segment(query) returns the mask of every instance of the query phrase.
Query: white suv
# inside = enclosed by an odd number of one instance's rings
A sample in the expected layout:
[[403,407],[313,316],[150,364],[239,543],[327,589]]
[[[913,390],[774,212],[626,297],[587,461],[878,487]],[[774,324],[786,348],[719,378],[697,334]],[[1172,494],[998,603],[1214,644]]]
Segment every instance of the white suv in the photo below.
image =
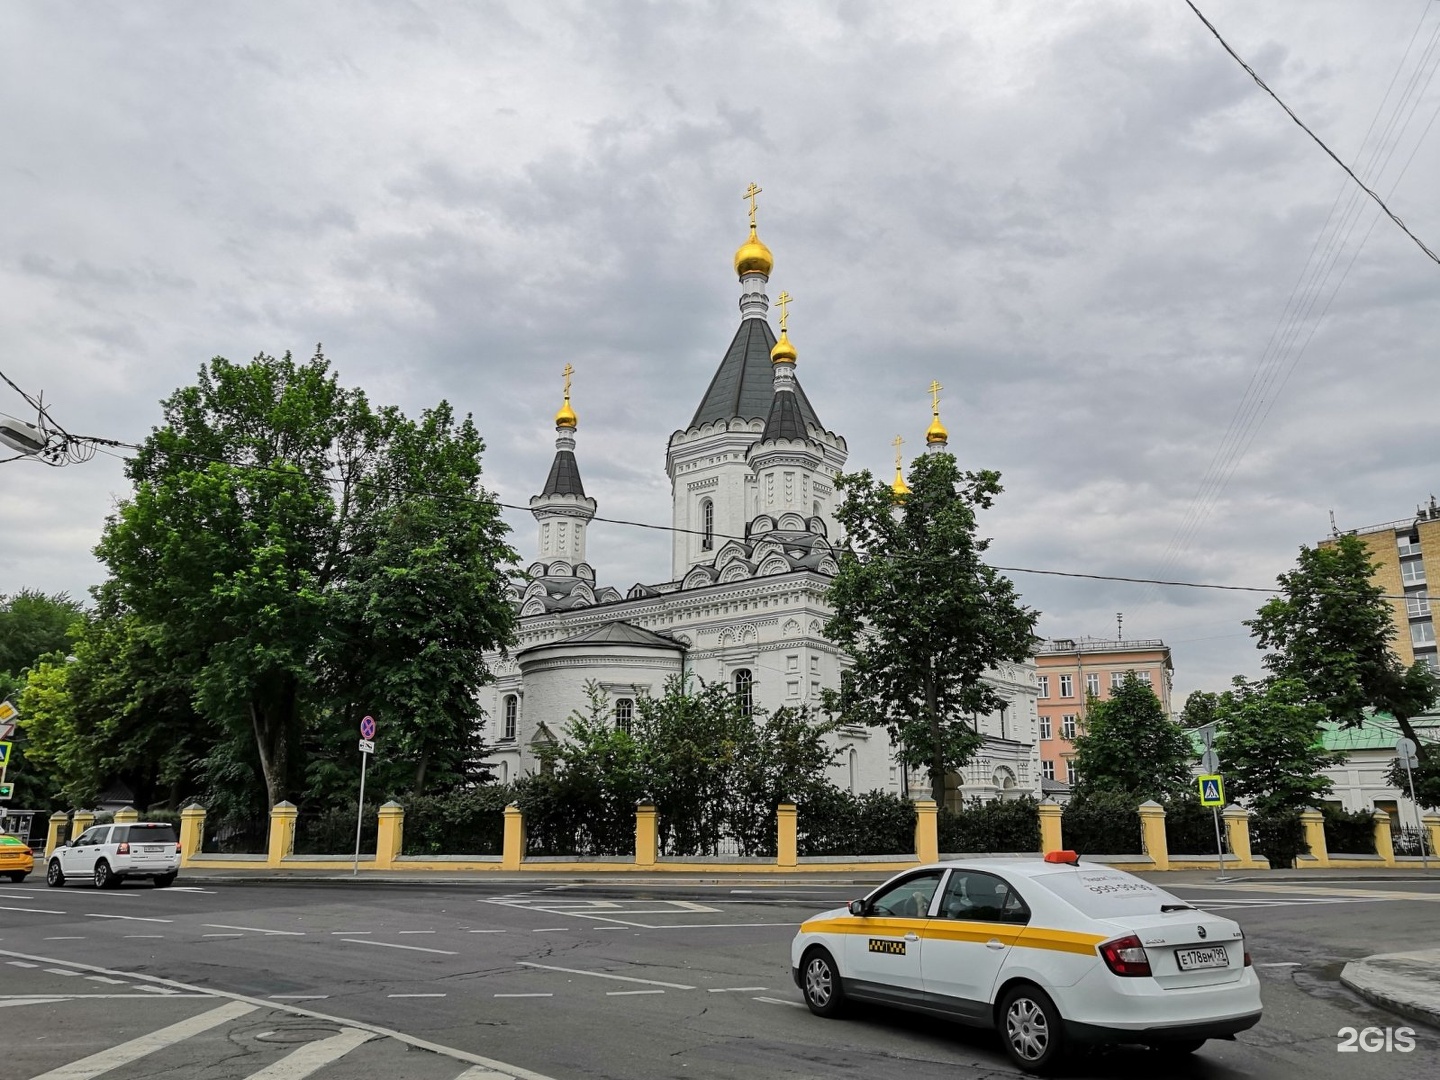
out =
[[173,826],[167,823],[135,823],[94,826],[72,841],[57,848],[48,860],[46,874],[47,886],[62,887],[69,878],[91,878],[97,888],[110,888],[127,878],[150,878],[156,887],[167,887],[176,879],[180,864],[180,847]]

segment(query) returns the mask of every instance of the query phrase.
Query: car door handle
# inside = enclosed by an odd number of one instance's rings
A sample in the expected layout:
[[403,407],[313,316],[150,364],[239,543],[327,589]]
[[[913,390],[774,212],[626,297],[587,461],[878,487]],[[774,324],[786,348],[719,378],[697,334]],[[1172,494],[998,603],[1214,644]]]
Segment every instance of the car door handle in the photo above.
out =
[[904,935],[904,939],[907,941],[919,941],[918,933],[910,932]]
[[1005,943],[993,938],[986,942],[986,947],[995,950],[1003,949],[1006,947]]

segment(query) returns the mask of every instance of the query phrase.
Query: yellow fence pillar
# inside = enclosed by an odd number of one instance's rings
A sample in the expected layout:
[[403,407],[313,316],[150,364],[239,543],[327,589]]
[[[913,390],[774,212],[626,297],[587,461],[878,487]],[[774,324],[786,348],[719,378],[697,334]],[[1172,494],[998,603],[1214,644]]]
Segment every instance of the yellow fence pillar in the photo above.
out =
[[197,803],[193,803],[181,809],[180,843],[182,867],[189,865],[192,860],[200,855],[203,849],[206,809]]
[[1228,847],[1237,860],[1239,868],[1246,869],[1255,867],[1250,838],[1248,810],[1233,803],[1222,811]]
[[1429,856],[1434,858],[1440,850],[1440,814],[1432,813],[1422,815],[1422,825],[1425,830]]
[[915,853],[918,862],[927,863],[938,861],[939,857],[938,826],[938,807],[934,799],[916,800]]
[[653,868],[657,864],[659,850],[658,839],[658,809],[652,804],[642,801],[636,805],[635,844],[635,862],[637,866]]
[[511,803],[504,808],[504,827],[501,869],[513,871],[519,871],[524,857],[527,840],[523,813],[517,804]]
[[378,828],[375,864],[376,869],[389,869],[393,866],[403,847],[404,807],[393,800],[387,802],[380,807],[378,813]]
[[139,821],[139,812],[130,806],[128,806],[115,813],[114,818],[115,824],[132,824]]
[[1063,809],[1059,804],[1048,798],[1037,806],[1039,820],[1040,844],[1041,853],[1064,850],[1062,828]]
[[1318,809],[1308,808],[1300,812],[1300,818],[1304,832],[1304,840],[1309,849],[1309,858],[1317,867],[1326,868],[1330,866],[1327,843],[1324,828],[1324,815]]
[[1377,810],[1373,815],[1375,850],[1388,868],[1396,865],[1393,845],[1390,816],[1385,812]]
[[1166,870],[1170,869],[1164,807],[1154,800],[1148,800],[1138,806],[1144,852],[1151,858],[1156,870]]
[[47,859],[63,841],[62,834],[66,832],[69,824],[69,816],[63,812],[55,812],[50,816],[49,821],[45,852]]
[[95,815],[92,811],[78,810],[73,813],[70,834],[70,838],[76,838],[92,826]]
[[282,865],[284,858],[293,853],[296,823],[298,811],[294,804],[283,800],[272,808],[270,814],[267,851],[267,866],[278,867]]
[[776,816],[777,824],[777,865],[783,867],[796,867],[798,859],[797,807],[794,803],[783,802],[777,806]]

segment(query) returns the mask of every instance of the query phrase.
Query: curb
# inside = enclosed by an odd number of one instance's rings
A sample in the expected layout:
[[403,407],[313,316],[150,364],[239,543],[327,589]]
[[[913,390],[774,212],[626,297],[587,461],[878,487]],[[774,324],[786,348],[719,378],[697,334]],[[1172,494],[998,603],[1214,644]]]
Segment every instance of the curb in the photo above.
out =
[[1340,974],[1340,982],[1371,1004],[1404,1017],[1440,1029],[1440,983],[1428,988],[1430,1001],[1425,1000],[1409,986],[1402,977],[1376,971],[1371,966],[1371,960],[1387,959],[1381,955],[1347,963]]

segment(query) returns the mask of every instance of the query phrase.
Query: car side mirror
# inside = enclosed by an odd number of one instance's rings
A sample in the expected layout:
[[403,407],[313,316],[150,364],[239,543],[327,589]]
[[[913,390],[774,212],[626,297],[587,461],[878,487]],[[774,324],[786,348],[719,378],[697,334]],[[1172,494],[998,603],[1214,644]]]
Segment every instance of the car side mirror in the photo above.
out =
[[849,913],[853,916],[862,917],[867,913],[867,905],[865,900],[861,899],[851,900],[848,906]]

